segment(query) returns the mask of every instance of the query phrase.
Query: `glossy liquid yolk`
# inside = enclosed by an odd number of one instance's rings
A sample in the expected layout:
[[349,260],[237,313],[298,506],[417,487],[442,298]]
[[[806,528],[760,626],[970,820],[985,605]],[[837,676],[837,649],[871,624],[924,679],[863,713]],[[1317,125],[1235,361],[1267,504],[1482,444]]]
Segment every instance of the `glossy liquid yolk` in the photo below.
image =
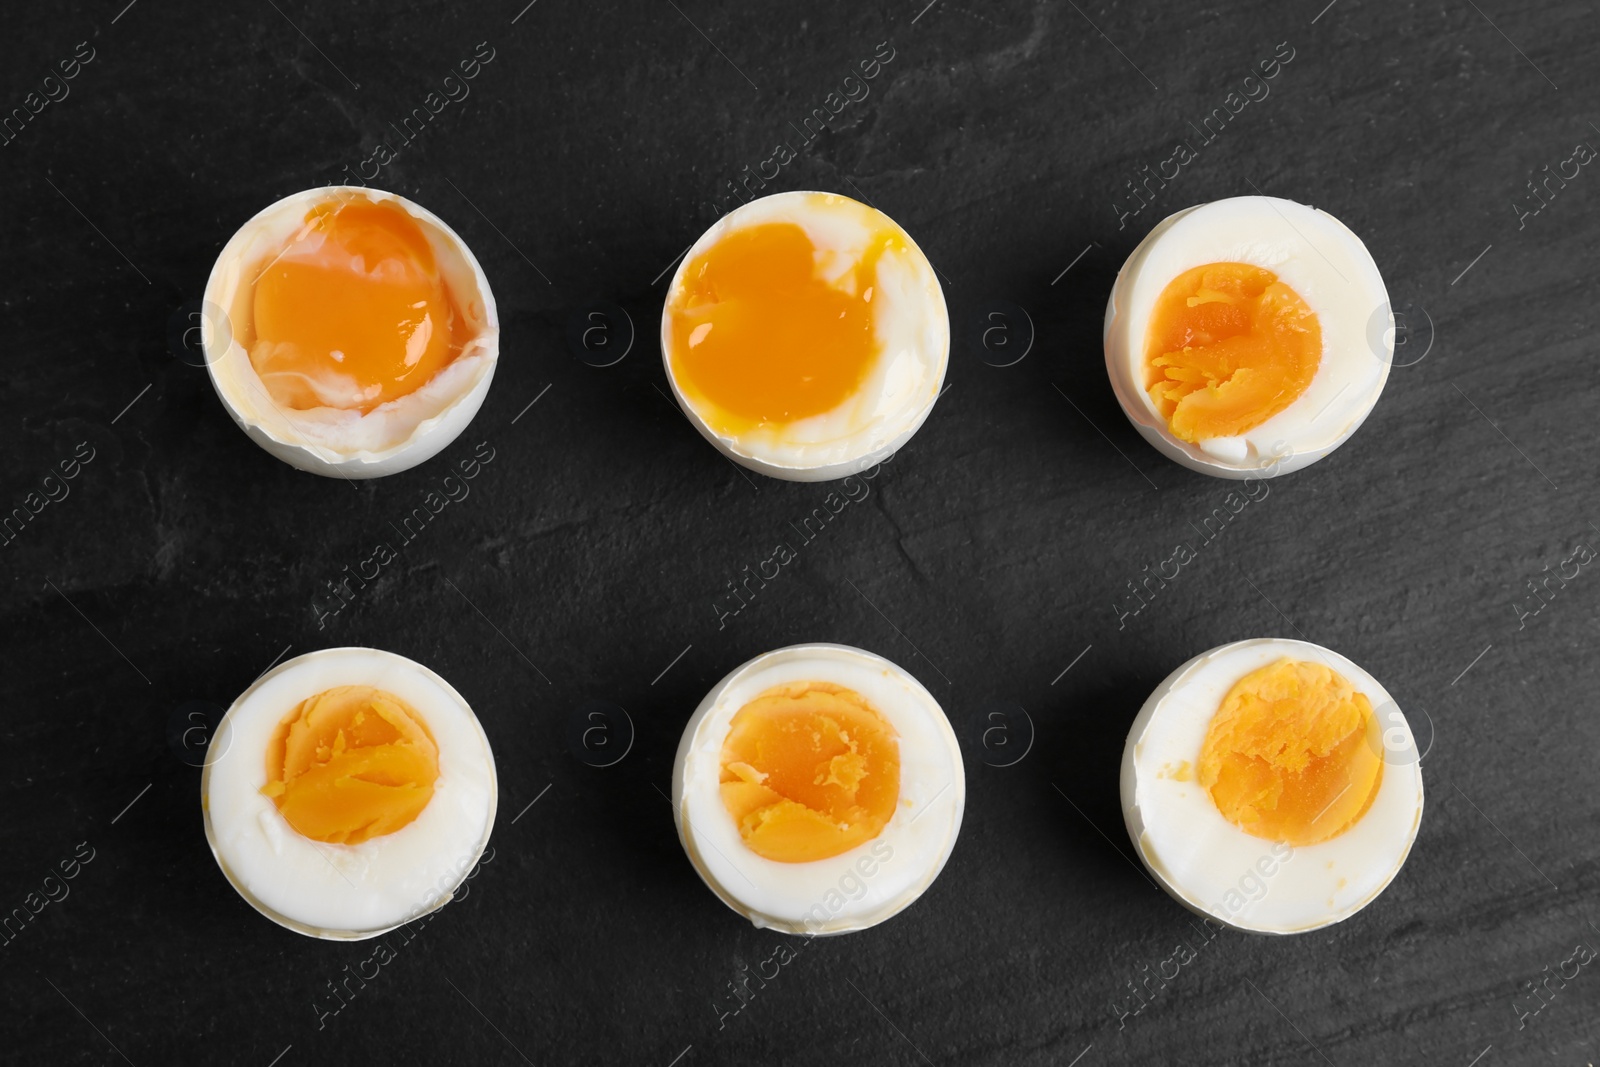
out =
[[1209,726],[1198,761],[1198,780],[1208,791],[1224,817],[1251,835],[1296,846],[1315,844],[1343,833],[1364,815],[1378,791],[1382,778],[1381,742],[1370,701],[1339,674],[1320,664],[1285,659],[1250,673],[1232,687]]
[[295,830],[312,840],[352,845],[399,830],[413,821],[431,800],[439,771],[437,747],[419,715],[393,694],[362,685],[333,688],[301,702],[280,724],[266,752],[268,784],[263,790]]
[[897,737],[886,721],[856,692],[826,683],[796,683],[771,689],[744,706],[734,717],[721,754],[721,796],[746,845],[760,856],[780,862],[804,862],[836,856],[877,836],[893,815],[899,798],[900,768]]
[[331,407],[369,412],[378,405],[408,394],[432,379],[465,346],[467,325],[437,268],[433,251],[417,220],[395,202],[358,199],[343,203],[327,202],[310,210],[305,224],[256,278],[253,295],[254,342],[248,346],[251,360],[274,402],[289,409]]
[[1146,352],[1146,389],[1176,437],[1189,442],[1236,436],[1258,426],[1296,400],[1310,384],[1320,363],[1322,340],[1319,320],[1309,306],[1271,271],[1240,263],[1216,263],[1189,270],[1172,281],[1158,298],[1151,320]]
[[873,328],[872,303],[878,262],[884,251],[902,243],[897,233],[887,228],[873,235],[863,256],[831,283],[820,275],[829,262],[801,226],[791,223],[768,223],[735,229],[692,260],[684,272],[679,295],[673,300],[671,363],[675,379],[692,401],[703,397],[720,409],[721,419],[706,419],[718,431],[732,435],[759,425],[783,425],[833,410],[859,389],[880,352]]

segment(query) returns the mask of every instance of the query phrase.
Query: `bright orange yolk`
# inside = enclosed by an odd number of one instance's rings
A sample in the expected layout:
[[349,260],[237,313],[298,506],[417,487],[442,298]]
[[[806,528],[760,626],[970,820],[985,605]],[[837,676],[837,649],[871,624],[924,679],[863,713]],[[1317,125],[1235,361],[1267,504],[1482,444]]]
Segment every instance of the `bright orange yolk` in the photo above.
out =
[[1319,366],[1323,346],[1319,319],[1297,293],[1268,270],[1246,264],[1225,262],[1195,268],[1176,277],[1158,297],[1150,325],[1146,353],[1146,389],[1176,437],[1191,442],[1243,434],[1284,409],[1308,388]]
[[268,783],[261,792],[272,798],[290,825],[305,837],[328,843],[355,844],[396,831],[412,822],[430,802],[439,773],[437,746],[417,712],[392,694],[366,686],[345,686],[327,690],[300,703],[280,724],[266,752]]
[[1383,768],[1374,713],[1368,698],[1337,673],[1320,664],[1284,659],[1248,674],[1231,688],[1210,724],[1200,752],[1197,777],[1227,819],[1251,835],[1296,846],[1315,844],[1341,834],[1364,816],[1380,786]]
[[775,222],[735,229],[689,262],[671,306],[672,369],[679,386],[692,401],[703,398],[719,408],[716,429],[733,435],[758,425],[783,425],[834,409],[858,390],[879,354],[872,312],[878,260],[889,248],[904,248],[904,238],[888,227],[872,235],[865,253],[850,266],[836,263],[836,254],[817,249],[801,225]]
[[416,219],[395,202],[359,200],[326,202],[309,211],[304,225],[264,267],[254,283],[251,361],[275,403],[296,410],[322,406],[367,411],[425,385],[463,349],[467,325],[438,270],[432,247]]
[[893,815],[899,798],[900,768],[897,737],[887,722],[857,693],[835,685],[813,682],[779,686],[760,695],[735,714],[721,754],[721,797],[748,847],[762,857],[781,862],[805,862],[833,857],[877,836]]

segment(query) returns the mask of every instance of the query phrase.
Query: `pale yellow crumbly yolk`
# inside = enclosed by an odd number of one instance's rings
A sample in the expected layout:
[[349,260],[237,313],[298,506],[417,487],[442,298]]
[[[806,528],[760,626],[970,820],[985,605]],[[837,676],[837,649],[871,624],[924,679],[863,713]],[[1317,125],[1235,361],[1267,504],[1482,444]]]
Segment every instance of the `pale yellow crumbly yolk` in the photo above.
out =
[[328,843],[355,844],[393,832],[411,823],[431,800],[439,773],[437,746],[419,714],[393,694],[365,686],[346,686],[327,690],[300,703],[281,722],[266,752],[268,784],[261,791],[272,799],[291,826],[305,837]]
[[683,272],[680,291],[669,303],[672,339],[671,366],[675,378],[690,399],[704,398],[716,406],[718,418],[708,420],[718,432],[735,434],[756,426],[780,426],[827,412],[844,402],[859,389],[880,354],[872,315],[879,258],[886,252],[905,250],[905,239],[890,225],[872,234],[861,258],[840,277],[830,281],[819,270],[826,257],[798,223],[772,222],[735,229],[693,258]]
[[1284,659],[1246,675],[1231,688],[1209,726],[1198,761],[1198,780],[1208,791],[1224,817],[1252,835],[1297,846],[1315,844],[1343,833],[1363,817],[1380,788],[1383,768],[1374,713],[1367,696],[1356,691],[1347,679],[1322,664]]
[[854,691],[824,682],[801,682],[773,688],[746,704],[733,718],[721,755],[721,796],[747,847],[762,857],[781,862],[803,862],[833,857],[878,836],[895,812],[899,797],[900,767],[897,735],[881,715]]
[[1191,442],[1241,435],[1282,411],[1306,390],[1319,368],[1323,340],[1318,317],[1299,295],[1269,270],[1241,263],[1223,262],[1193,268],[1174,279],[1158,297],[1147,334],[1145,388],[1176,437]]
[[438,268],[433,250],[418,221],[396,202],[357,199],[345,202],[327,201],[309,210],[304,225],[262,269],[254,283],[251,361],[275,403],[294,410],[324,406],[365,411],[417,390],[460,353],[471,332]]

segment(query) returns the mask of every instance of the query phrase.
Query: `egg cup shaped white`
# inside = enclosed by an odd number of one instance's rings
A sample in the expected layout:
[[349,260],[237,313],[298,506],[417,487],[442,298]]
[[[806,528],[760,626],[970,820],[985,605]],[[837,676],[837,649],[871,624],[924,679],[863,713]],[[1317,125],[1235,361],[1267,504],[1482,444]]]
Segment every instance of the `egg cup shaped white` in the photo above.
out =
[[[293,658],[262,675],[237,698],[213,735],[200,785],[206,837],[219,867],[234,889],[263,916],[296,933],[328,940],[361,940],[378,936],[446,905],[487,847],[497,809],[498,789],[493,754],[480,724],[463,697],[436,673],[410,659],[375,648],[329,648]],[[414,821],[399,830],[353,846],[316,842],[297,833],[261,789],[267,783],[266,745],[280,722],[301,700],[343,685],[367,685],[395,694],[418,712],[438,745],[440,772],[432,799]]]
[[[760,928],[811,936],[839,934],[866,929],[897,915],[922,895],[945,866],[958,836],[965,802],[964,768],[957,738],[937,701],[915,678],[885,658],[844,644],[801,644],[767,652],[738,667],[713,687],[687,722],[672,772],[675,820],[686,855],[704,882],[727,906]],[[746,846],[720,795],[721,751],[734,715],[755,697],[773,687],[794,682],[828,682],[851,689],[862,696],[898,733],[901,768],[900,798],[893,817],[876,838],[828,859],[793,864],[762,858]]]
[[[437,216],[402,196],[375,189],[351,186],[327,186],[292,194],[263,209],[239,229],[219,254],[208,281],[203,302],[202,343],[208,374],[222,403],[236,423],[263,449],[297,469],[324,476],[363,480],[409,470],[445,449],[472,421],[488,393],[499,354],[498,309],[486,276],[465,241]],[[424,385],[365,414],[332,408],[286,409],[273,401],[238,337],[248,328],[252,315],[253,279],[262,264],[278,251],[302,224],[307,208],[327,200],[353,198],[396,202],[419,222],[433,249],[440,272],[462,312],[474,326],[474,334],[460,354]]]
[[[1244,196],[1210,202],[1180,211],[1161,221],[1132,252],[1119,273],[1108,300],[1104,330],[1104,348],[1110,380],[1123,411],[1141,435],[1162,454],[1193,471],[1227,479],[1268,478],[1297,471],[1328,455],[1355,433],[1375,405],[1392,367],[1394,340],[1392,312],[1382,276],[1363,242],[1332,214],[1293,201],[1266,196]],[[1213,262],[1242,262],[1272,270],[1317,313],[1323,336],[1321,364],[1306,391],[1286,408],[1241,436],[1191,443],[1176,437],[1143,386],[1146,336],[1157,299],[1174,278],[1188,270]]]
[[[1408,856],[1420,826],[1424,799],[1419,755],[1408,722],[1385,688],[1353,661],[1320,645],[1298,640],[1267,638],[1235,642],[1209,650],[1184,663],[1155,688],[1131,726],[1121,762],[1121,799],[1127,830],[1144,866],[1175,900],[1201,916],[1239,931],[1271,934],[1303,933],[1341,922],[1367,906],[1391,883]],[[1318,662],[1339,673],[1372,702],[1384,764],[1378,793],[1361,819],[1338,836],[1318,844],[1294,847],[1252,836],[1226,820],[1196,776],[1200,751],[1207,729],[1228,690],[1247,673],[1285,658]],[[1170,773],[1185,760],[1191,766],[1185,782]]]
[[[724,456],[747,468],[777,479],[806,482],[834,480],[858,473],[892,456],[924,424],[940,394],[948,364],[950,334],[948,310],[937,275],[922,250],[904,229],[882,212],[843,195],[811,191],[792,191],[769,195],[741,205],[711,225],[682,258],[668,289],[661,320],[661,346],[664,370],[678,404],[694,427]],[[893,226],[908,248],[910,276],[899,279],[896,300],[876,302],[873,327],[885,349],[861,389],[836,409],[783,427],[782,433],[801,435],[811,456],[799,459],[775,442],[764,440],[760,431],[741,436],[722,435],[713,429],[679,384],[672,368],[672,307],[689,263],[735,229],[768,222],[795,222],[805,226],[814,243],[825,236],[813,206],[817,197],[827,198],[828,207],[871,214],[862,216]],[[840,435],[833,427],[852,416],[865,418],[865,424]],[[896,305],[911,306],[912,315],[893,317],[881,309]],[[886,289],[885,267],[894,261],[880,261],[878,287]],[[843,226],[835,226],[843,241]]]

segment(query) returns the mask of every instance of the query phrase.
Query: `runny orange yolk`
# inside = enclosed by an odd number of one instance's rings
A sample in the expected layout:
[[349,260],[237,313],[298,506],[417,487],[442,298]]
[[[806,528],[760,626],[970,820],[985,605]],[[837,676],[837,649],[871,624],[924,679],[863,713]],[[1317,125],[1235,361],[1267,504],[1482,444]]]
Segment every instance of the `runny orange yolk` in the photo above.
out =
[[437,267],[433,249],[417,220],[396,202],[358,200],[323,202],[308,212],[304,225],[261,270],[253,289],[253,343],[248,345],[251,361],[275,403],[295,410],[322,406],[367,411],[425,385],[460,352],[466,341],[467,325]]
[[833,857],[877,836],[893,815],[899,798],[900,766],[897,735],[879,713],[854,691],[826,683],[805,682],[772,688],[745,705],[733,718],[721,755],[721,797],[748,847],[762,857],[781,862],[803,862]]
[[266,752],[268,783],[261,792],[272,798],[288,823],[303,836],[319,841],[351,845],[394,832],[411,823],[431,800],[439,773],[437,746],[418,713],[392,694],[366,686],[346,686],[327,690],[300,703],[281,722]]
[[891,225],[874,232],[862,256],[840,273],[833,254],[817,248],[802,226],[782,221],[736,228],[693,259],[685,269],[678,293],[672,298],[672,368],[675,379],[691,402],[704,399],[716,407],[713,413],[701,412],[714,429],[732,435],[757,426],[787,424],[834,409],[859,389],[879,354],[872,313],[879,259],[887,250],[904,248],[904,238]]
[[1241,435],[1286,408],[1307,389],[1319,366],[1323,340],[1318,317],[1298,294],[1269,270],[1241,263],[1225,262],[1196,267],[1176,277],[1158,297],[1151,320],[1146,349],[1146,389],[1176,437],[1191,442]]
[[1248,674],[1231,688],[1210,724],[1201,749],[1197,777],[1224,816],[1249,834],[1294,846],[1309,845],[1338,836],[1361,819],[1378,793],[1382,775],[1381,742],[1371,703],[1342,676],[1321,664],[1284,659]]

